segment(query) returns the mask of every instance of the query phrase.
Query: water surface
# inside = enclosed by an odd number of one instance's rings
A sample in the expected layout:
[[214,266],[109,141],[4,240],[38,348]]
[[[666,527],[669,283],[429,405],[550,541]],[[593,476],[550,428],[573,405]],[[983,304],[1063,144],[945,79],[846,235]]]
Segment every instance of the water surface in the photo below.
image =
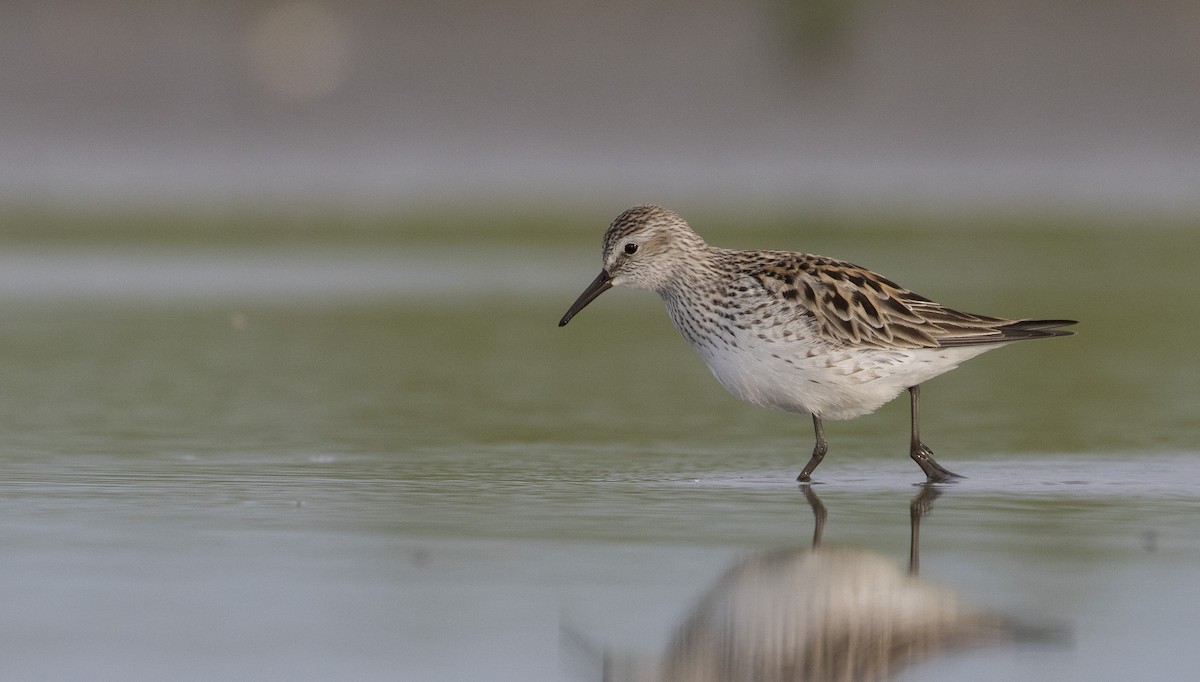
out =
[[[0,625],[0,667],[8,678],[537,680],[598,679],[597,651],[655,658],[700,598],[736,562],[769,550],[804,549],[812,538],[813,511],[793,479],[812,447],[808,419],[744,406],[723,392],[673,331],[652,295],[610,291],[563,330],[554,323],[598,267],[594,238],[578,247],[460,251],[448,248],[265,250],[14,249],[0,268],[0,394],[4,472],[0,487],[0,596],[9,616]],[[990,646],[937,657],[901,673],[902,679],[1185,679],[1200,661],[1194,646],[1200,609],[1200,460],[1197,456],[1197,371],[1181,306],[1198,282],[1187,262],[1197,243],[1189,233],[1157,233],[1146,239],[1099,234],[1084,241],[1016,230],[963,243],[918,233],[885,245],[820,234],[816,248],[870,264],[931,297],[992,314],[1080,318],[1079,336],[992,352],[925,386],[923,435],[944,465],[969,477],[943,489],[922,526],[921,577],[977,607],[1066,629],[1070,641]],[[865,419],[828,424],[830,450],[813,487],[828,510],[825,544],[875,553],[903,567],[908,557],[910,500],[919,492],[919,469],[906,457],[907,407],[902,400]]]

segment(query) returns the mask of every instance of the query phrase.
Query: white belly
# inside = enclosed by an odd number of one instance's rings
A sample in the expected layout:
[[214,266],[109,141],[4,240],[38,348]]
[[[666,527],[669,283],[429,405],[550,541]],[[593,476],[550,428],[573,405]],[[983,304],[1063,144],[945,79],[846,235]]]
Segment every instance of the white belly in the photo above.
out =
[[884,350],[874,349],[820,349],[801,341],[786,343],[745,343],[715,353],[713,348],[695,347],[719,382],[734,395],[752,404],[791,412],[815,414],[825,419],[848,419],[872,412],[908,388],[919,384],[956,367],[962,362],[997,346],[977,346],[931,349]]
[[[669,313],[677,329],[705,361],[719,382],[732,394],[751,404],[792,412],[816,414],[824,419],[848,419],[872,412],[904,391],[956,367],[963,361],[1004,344],[912,349],[839,348],[820,339],[811,317],[778,315],[772,324],[753,326],[740,324],[716,310],[684,297],[664,296]],[[753,310],[765,321],[779,312],[747,304],[742,308]]]

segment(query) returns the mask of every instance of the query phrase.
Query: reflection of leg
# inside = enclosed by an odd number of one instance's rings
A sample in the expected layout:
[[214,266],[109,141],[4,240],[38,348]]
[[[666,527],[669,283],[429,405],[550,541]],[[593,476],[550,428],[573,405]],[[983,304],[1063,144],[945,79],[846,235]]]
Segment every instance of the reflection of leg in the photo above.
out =
[[923,516],[931,510],[934,500],[942,493],[927,481],[922,487],[922,491],[911,500],[910,507],[910,522],[911,526],[909,570],[910,574],[914,576],[919,575],[919,547],[920,543],[919,534],[920,522]]
[[961,477],[943,467],[934,460],[932,451],[921,442],[919,435],[919,400],[920,392],[919,385],[909,387],[911,408],[911,427],[910,456],[921,468],[926,475],[929,482],[942,482]]
[[827,451],[827,443],[824,436],[822,423],[820,418],[815,412],[812,416],[816,440],[812,456],[807,464],[797,478],[797,481],[803,482],[807,482],[811,481],[811,474],[821,462]]
[[814,515],[814,529],[812,545],[814,550],[820,546],[823,536],[823,532],[827,514],[826,508],[812,489],[811,485],[803,485],[801,487]]

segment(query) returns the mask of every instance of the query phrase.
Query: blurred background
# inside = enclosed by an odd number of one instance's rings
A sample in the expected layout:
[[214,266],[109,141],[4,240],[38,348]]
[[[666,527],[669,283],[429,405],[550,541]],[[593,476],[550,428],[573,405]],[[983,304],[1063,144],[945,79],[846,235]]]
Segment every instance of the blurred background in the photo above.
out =
[[[599,651],[654,657],[700,598],[741,560],[781,548],[808,556],[815,509],[793,482],[813,447],[809,418],[747,407],[726,394],[676,334],[651,293],[607,292],[563,330],[555,323],[599,268],[599,239],[611,218],[636,202],[667,204],[717,246],[802,250],[851,260],[952,307],[991,315],[1080,319],[1077,336],[992,352],[923,387],[922,435],[943,465],[970,478],[946,487],[922,527],[921,577],[975,606],[1071,633],[1071,646],[966,653],[914,670],[910,679],[1184,679],[1194,672],[1200,550],[1200,365],[1194,346],[1200,211],[1200,4],[1190,0],[1047,2],[1035,0],[797,0],[632,2],[46,0],[0,3],[0,605],[0,674],[9,679],[234,679],[597,680]],[[855,421],[825,424],[831,452],[816,474],[829,518],[825,541],[899,565],[907,555],[918,470],[907,457],[908,407],[903,399]],[[563,675],[566,632],[577,634],[581,675]]]
[[425,2],[103,1],[7,2],[0,11],[0,199],[8,204],[83,207],[328,207],[401,213],[432,206],[570,206],[615,213],[626,204],[649,200],[688,206],[770,205],[789,209],[909,211],[1049,209],[1112,216],[1193,216],[1200,208],[1200,87],[1200,8],[1187,0],[1099,3],[777,0],[750,2]]

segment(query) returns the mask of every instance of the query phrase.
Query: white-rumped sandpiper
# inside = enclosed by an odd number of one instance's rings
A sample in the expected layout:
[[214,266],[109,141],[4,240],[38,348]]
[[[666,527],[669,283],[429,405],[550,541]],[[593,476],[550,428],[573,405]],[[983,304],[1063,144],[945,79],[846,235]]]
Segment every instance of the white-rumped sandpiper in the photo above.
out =
[[711,247],[676,213],[658,206],[644,204],[625,211],[613,221],[604,235],[602,271],[565,313],[558,326],[566,325],[580,310],[613,285],[652,290],[660,295],[674,324],[728,391],[750,404],[812,415],[816,441],[811,458],[796,480],[807,481],[828,450],[821,420],[848,419],[870,413],[906,390],[911,394],[910,454],[931,481],[942,481],[958,476],[938,464],[919,436],[919,385],[984,352],[1015,341],[1071,335],[1058,328],[1075,323],[1071,320],[1008,319],[958,312],[918,295],[871,271],[846,262],[810,254],[782,251],[734,250]]

